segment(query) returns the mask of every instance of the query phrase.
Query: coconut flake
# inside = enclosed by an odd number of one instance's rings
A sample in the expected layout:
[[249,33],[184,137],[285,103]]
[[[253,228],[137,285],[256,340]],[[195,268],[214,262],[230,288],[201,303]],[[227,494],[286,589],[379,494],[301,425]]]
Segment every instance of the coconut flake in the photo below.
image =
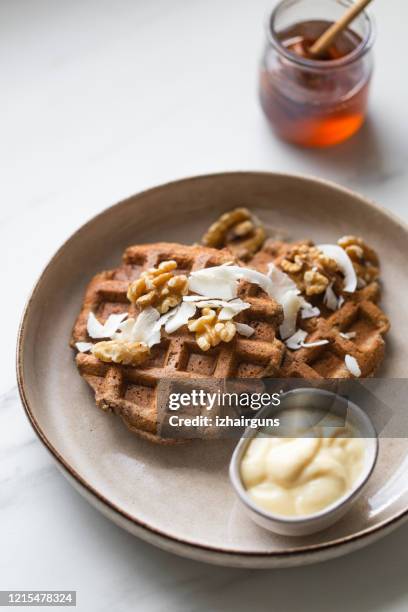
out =
[[87,331],[89,336],[93,338],[102,338],[106,337],[104,327],[104,325],[99,322],[95,316],[93,312],[89,312],[88,316],[87,327]]
[[295,332],[298,313],[303,304],[303,299],[293,291],[290,291],[281,298],[281,302],[284,314],[284,320],[280,328],[280,334],[282,339],[284,340],[291,337]]
[[232,271],[235,266],[230,266],[223,265],[202,269],[191,273],[189,279],[189,290],[208,298],[215,298],[229,300],[236,297],[238,285],[236,278]]
[[225,321],[232,320],[240,311],[237,312],[234,308],[224,307],[220,312],[218,316],[218,320],[221,321]]
[[[197,302],[204,301],[204,299],[203,295],[187,295],[183,296],[183,301],[186,302]],[[218,298],[208,298],[208,300],[213,300],[218,302],[223,301]]]
[[335,293],[333,289],[333,283],[327,287],[323,299],[324,304],[331,310],[333,311],[337,310],[341,308],[345,302],[345,298],[342,295],[338,297]]
[[146,340],[140,340],[140,342],[145,343],[150,348],[155,345],[160,343],[161,341],[161,328],[157,326],[157,322],[150,330],[150,334],[148,329],[145,336]]
[[218,316],[218,320],[222,321],[231,319],[241,313],[241,312],[250,308],[251,304],[240,299],[236,299],[229,302],[225,303]]
[[286,346],[290,349],[295,350],[296,350],[300,349],[302,344],[308,335],[308,333],[302,329],[298,329],[294,334],[285,341]]
[[160,328],[164,326],[167,322],[168,321],[175,316],[181,305],[180,303],[179,305],[171,309],[166,313],[162,315],[161,316],[158,320],[155,326],[155,328]]
[[327,288],[324,295],[323,301],[324,303],[327,307],[328,308],[333,311],[337,310],[338,306],[338,299],[334,291],[333,292],[332,284],[330,284]]
[[[239,298],[228,301],[214,298],[204,299],[203,296],[184,296],[183,301],[190,303],[194,303],[197,307],[202,308],[206,307],[225,308],[223,307],[234,309],[237,314],[246,308],[250,308],[250,304],[244,302]],[[190,300],[189,298],[200,298],[198,299]]]
[[148,307],[141,312],[136,319],[131,318],[124,322],[119,327],[120,332],[111,333],[111,338],[122,342],[140,342],[145,344],[150,347],[156,344],[160,343],[161,338],[160,333],[160,326],[157,325],[160,315],[158,311],[152,307]]
[[279,293],[284,294],[292,290],[300,294],[300,292],[295,282],[285,273],[281,270],[273,263],[268,263],[268,276],[272,282],[275,289],[275,293]]
[[[249,309],[252,305],[238,298],[229,301],[218,299],[209,299],[203,300],[202,296],[184,296],[183,301],[187,303],[194,303],[198,308],[213,307],[221,309],[217,319],[222,321],[226,320],[230,320],[244,310]],[[196,298],[193,300],[189,299],[191,298]]]
[[112,336],[116,331],[121,323],[128,315],[128,313],[114,314],[109,315],[107,319],[104,324],[101,324],[96,317],[93,312],[90,312],[88,316],[87,331],[90,337],[97,339],[104,338],[108,338]]
[[235,322],[236,329],[239,334],[244,336],[248,338],[250,337],[255,333],[255,329],[250,326],[246,324],[237,322],[236,324]]
[[344,291],[352,293],[357,289],[357,276],[350,258],[344,249],[338,245],[328,244],[322,244],[317,247],[322,253],[336,262],[344,277]]
[[272,298],[282,305],[284,312],[284,322],[280,329],[282,339],[290,337],[295,332],[297,316],[300,308],[311,306],[300,295],[299,289],[289,276],[280,270],[273,264],[269,264],[267,276],[255,270],[234,265],[224,265],[200,270],[192,273],[189,279],[189,286],[190,290],[210,299],[215,298],[230,300],[237,296],[238,280],[245,280],[259,286]]
[[160,333],[157,339],[157,331],[160,331],[156,324],[160,317],[159,312],[154,308],[148,307],[139,314],[133,326],[130,336],[130,341],[135,342],[143,342],[149,346],[152,346],[152,336],[154,336],[154,344],[160,342]]
[[230,266],[230,268],[235,275],[238,280],[245,280],[253,284],[260,286],[270,297],[274,298],[275,290],[274,286],[270,278],[266,275],[258,271],[248,268],[241,267],[237,266]]
[[118,326],[118,331],[112,334],[111,338],[115,340],[126,341],[126,342],[131,341],[131,335],[135,322],[135,318],[128,318]]
[[305,340],[309,333],[299,328],[292,336],[285,341],[286,346],[292,350],[298,350],[301,348],[312,348],[326,345],[330,342],[326,339],[317,340],[312,342],[306,343]]
[[93,344],[92,343],[84,342],[77,342],[75,345],[77,349],[80,353],[85,353],[91,350],[93,346]]
[[104,325],[105,332],[107,337],[111,337],[113,333],[115,333],[121,323],[128,317],[128,313],[122,313],[120,314],[114,314],[110,315]]
[[168,318],[165,322],[165,331],[170,334],[174,332],[183,326],[187,324],[188,320],[193,317],[196,311],[196,305],[187,302],[183,302],[183,303],[174,309],[173,308],[172,316]]
[[308,319],[319,316],[320,314],[320,310],[318,307],[314,307],[310,306],[311,307],[303,307],[301,310],[301,318],[304,319]]
[[274,287],[270,278],[264,274],[252,269],[233,265],[224,265],[204,269],[192,272],[189,278],[189,289],[194,292],[208,298],[217,298],[231,300],[237,296],[238,284],[238,280],[245,280],[261,287],[270,297],[274,297]]
[[357,378],[361,376],[362,373],[359,365],[355,357],[354,357],[350,355],[346,355],[345,358],[345,364],[350,373]]
[[343,333],[345,332],[340,332],[340,336],[348,340],[356,338],[357,333],[355,332],[349,332]]
[[209,307],[216,308],[221,308],[228,305],[230,303],[226,301],[219,299],[203,299],[203,296],[199,296],[201,297],[201,301],[189,302],[187,301],[186,303],[192,304],[196,307],[201,308]]
[[151,307],[146,308],[138,315],[137,319],[130,318],[123,322],[119,326],[119,331],[112,334],[111,338],[123,342],[141,342],[150,347],[161,342],[161,328],[164,326],[167,333],[172,333],[187,323],[190,318],[194,316],[197,306],[195,303],[184,302],[161,316],[157,310]]
[[329,343],[329,340],[325,339],[321,339],[323,340],[318,340],[313,342],[305,343],[306,342],[301,342],[301,346],[305,348],[311,348],[316,347],[323,346]]
[[311,305],[301,296],[298,287],[288,275],[276,267],[274,264],[270,263],[268,266],[268,276],[272,282],[273,288],[272,297],[283,307],[284,315],[284,321],[280,328],[280,334],[283,339],[287,339],[294,335],[296,328],[296,324],[298,313],[301,308],[310,309]]

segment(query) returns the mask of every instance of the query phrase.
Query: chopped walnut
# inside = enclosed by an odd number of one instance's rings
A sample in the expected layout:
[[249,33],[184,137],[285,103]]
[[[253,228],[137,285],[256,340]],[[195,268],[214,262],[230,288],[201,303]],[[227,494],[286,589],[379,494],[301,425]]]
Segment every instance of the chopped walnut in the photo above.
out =
[[156,308],[162,314],[166,313],[171,308],[175,307],[182,301],[182,297],[188,293],[188,278],[184,275],[174,275],[174,271],[177,267],[176,261],[166,261],[159,264],[158,268],[152,268],[142,273],[139,279],[132,282],[129,286],[127,296],[130,302],[134,303],[143,309],[149,306]]
[[116,340],[98,342],[98,343],[93,346],[92,352],[99,360],[106,362],[120,363],[126,365],[130,365],[135,366],[139,365],[148,359],[150,355],[150,349],[146,344],[139,342],[124,342]]
[[327,288],[329,284],[328,278],[315,270],[307,270],[304,275],[304,279],[306,294],[309,296],[318,295],[324,292]]
[[225,321],[219,321],[217,312],[210,308],[202,308],[202,315],[197,319],[193,319],[188,322],[188,329],[196,334],[196,341],[201,350],[206,351],[217,345],[222,341],[226,342],[230,342],[236,334],[236,326],[231,320]]
[[287,260],[289,259],[285,259],[281,262],[281,266],[283,270],[287,273],[296,273],[300,271],[303,267],[304,266],[304,262],[299,255],[296,255],[293,261]]
[[369,283],[379,278],[379,259],[375,251],[364,242],[362,238],[354,236],[345,236],[338,240],[338,244],[344,249],[352,261],[355,270],[361,285]]
[[298,286],[300,290],[309,296],[318,295],[324,292],[330,283],[338,281],[340,277],[338,274],[339,270],[336,262],[322,253],[317,247],[310,243],[302,243],[294,244],[286,253],[279,263],[282,270],[287,273]]
[[266,234],[263,227],[246,208],[237,208],[224,214],[215,222],[210,227],[202,239],[202,243],[206,246],[217,248],[221,248],[228,247],[231,252],[237,257],[243,259],[247,259],[255,254],[262,246],[265,240]]

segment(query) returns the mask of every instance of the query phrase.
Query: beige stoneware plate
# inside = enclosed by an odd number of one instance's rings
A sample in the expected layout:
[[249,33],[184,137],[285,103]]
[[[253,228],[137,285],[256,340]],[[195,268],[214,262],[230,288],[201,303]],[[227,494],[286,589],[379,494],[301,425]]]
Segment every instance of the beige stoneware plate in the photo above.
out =
[[139,439],[127,431],[118,418],[103,413],[94,406],[93,394],[77,372],[68,340],[89,279],[98,271],[116,266],[125,247],[131,244],[160,241],[194,242],[220,213],[238,205],[250,207],[268,224],[285,230],[293,239],[312,238],[318,242],[330,242],[345,234],[361,234],[377,248],[383,263],[384,292],[383,305],[393,325],[388,341],[386,363],[380,375],[391,377],[406,377],[408,358],[408,321],[401,296],[408,282],[408,230],[404,225],[384,211],[356,194],[320,180],[276,174],[243,172],[204,176],[174,182],[139,194],[110,208],[87,223],[64,244],[46,267],[29,300],[23,317],[18,344],[18,373],[20,392],[28,416],[37,433],[71,483],[93,504],[114,522],[148,542],[187,557],[219,564],[254,568],[292,566],[324,560],[364,546],[397,526],[408,516],[408,440],[380,439],[379,463],[363,497],[351,512],[332,528],[309,537],[291,538],[271,534],[255,526],[240,508],[228,479],[228,464],[235,442],[200,442],[184,447],[159,447]]

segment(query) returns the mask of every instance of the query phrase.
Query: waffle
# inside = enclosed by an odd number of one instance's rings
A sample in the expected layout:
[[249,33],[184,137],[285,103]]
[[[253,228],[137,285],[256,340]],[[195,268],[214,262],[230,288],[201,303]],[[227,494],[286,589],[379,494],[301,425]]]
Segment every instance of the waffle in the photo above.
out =
[[[352,374],[346,368],[344,360],[346,355],[350,355],[356,359],[360,367],[362,377],[373,376],[383,361],[385,348],[384,337],[390,327],[388,318],[377,304],[380,298],[380,287],[377,282],[373,282],[365,287],[346,297],[343,305],[335,313],[324,306],[321,297],[312,299],[313,305],[318,306],[321,312],[320,316],[309,319],[299,320],[299,326],[310,334],[306,342],[311,343],[318,340],[327,339],[330,343],[322,346],[302,348],[296,351],[287,348],[279,376],[284,377],[310,379],[352,378]],[[250,260],[249,265],[262,272],[266,272],[269,263],[278,264],[293,244],[276,241],[267,241],[262,249]],[[356,337],[348,340],[340,334],[355,331]]]
[[[94,391],[97,405],[104,410],[113,411],[120,416],[130,430],[149,440],[160,443],[175,443],[175,440],[161,438],[157,432],[157,387],[160,379],[189,380],[215,378],[260,378],[267,372],[272,376],[278,373],[286,349],[275,333],[283,319],[282,307],[264,294],[250,295],[246,283],[241,283],[240,293],[251,304],[251,308],[241,313],[235,320],[250,324],[256,331],[249,339],[238,335],[229,343],[223,343],[204,353],[197,346],[194,335],[185,326],[170,335],[163,331],[161,343],[153,347],[150,360],[137,367],[132,367],[102,362],[91,354],[80,353],[76,354],[76,363],[81,375]],[[129,312],[130,316],[136,314],[133,306],[128,301],[126,295],[129,282],[137,278],[143,271],[169,259],[175,260],[178,265],[177,272],[187,274],[195,270],[232,261],[229,251],[196,246],[192,247],[168,243],[157,243],[148,245],[132,246],[125,251],[122,265],[118,268],[98,274],[92,279],[87,289],[83,305],[73,330],[71,344],[90,341],[86,330],[89,311],[93,312],[102,323],[113,313]]]

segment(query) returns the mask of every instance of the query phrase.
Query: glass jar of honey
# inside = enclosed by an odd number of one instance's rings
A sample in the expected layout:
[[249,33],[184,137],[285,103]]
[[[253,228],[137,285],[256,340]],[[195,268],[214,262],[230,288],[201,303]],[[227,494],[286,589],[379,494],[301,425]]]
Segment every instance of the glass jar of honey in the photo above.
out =
[[276,7],[267,23],[267,41],[261,64],[260,77],[260,101],[265,114],[276,134],[281,138],[292,143],[308,147],[324,147],[340,143],[354,134],[364,122],[367,108],[368,92],[373,68],[372,47],[374,37],[372,20],[366,12],[361,13],[348,27],[339,34],[323,57],[313,58],[309,50],[324,31],[334,22],[338,20],[352,3],[347,0],[283,0]]

